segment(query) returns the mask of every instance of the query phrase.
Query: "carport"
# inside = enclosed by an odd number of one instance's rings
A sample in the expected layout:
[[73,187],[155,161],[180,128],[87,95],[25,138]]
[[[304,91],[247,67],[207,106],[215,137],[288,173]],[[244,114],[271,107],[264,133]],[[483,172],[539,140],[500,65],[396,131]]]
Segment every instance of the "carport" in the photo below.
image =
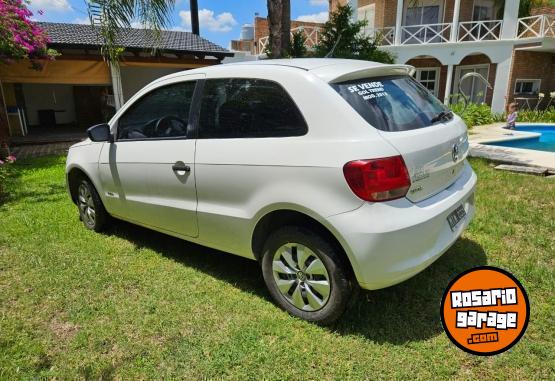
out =
[[220,63],[225,57],[234,56],[231,52],[199,36],[188,32],[162,31],[160,47],[155,53],[151,48],[156,45],[151,31],[143,29],[122,29],[119,44],[125,48],[118,66],[111,65],[104,61],[100,53],[102,41],[97,27],[79,24],[51,23],[39,23],[51,40],[49,46],[62,54],[53,61],[42,61],[39,70],[34,69],[30,61],[24,60],[7,65],[0,65],[0,86],[6,107],[1,111],[7,114],[8,126],[0,126],[4,135],[8,134],[12,143],[47,142],[78,140],[85,135],[85,130],[88,126],[107,121],[120,106],[146,84],[160,77],[171,73]]

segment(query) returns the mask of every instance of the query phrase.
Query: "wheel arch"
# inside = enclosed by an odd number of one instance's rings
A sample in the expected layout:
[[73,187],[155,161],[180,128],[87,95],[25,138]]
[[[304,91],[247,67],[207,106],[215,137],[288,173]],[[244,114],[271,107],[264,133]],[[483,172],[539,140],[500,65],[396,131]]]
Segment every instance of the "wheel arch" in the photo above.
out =
[[333,228],[324,222],[317,216],[313,216],[307,213],[289,209],[276,209],[263,214],[258,220],[253,231],[251,239],[251,248],[255,258],[259,261],[261,260],[263,248],[267,237],[274,231],[284,226],[299,226],[307,228],[319,234],[329,242],[338,251],[351,275],[356,276],[354,269],[353,263],[343,240]]
[[80,180],[84,178],[91,182],[98,191],[98,187],[84,169],[79,166],[74,166],[68,170],[66,176],[67,185],[68,191],[72,200],[76,205],[77,201],[77,186]]

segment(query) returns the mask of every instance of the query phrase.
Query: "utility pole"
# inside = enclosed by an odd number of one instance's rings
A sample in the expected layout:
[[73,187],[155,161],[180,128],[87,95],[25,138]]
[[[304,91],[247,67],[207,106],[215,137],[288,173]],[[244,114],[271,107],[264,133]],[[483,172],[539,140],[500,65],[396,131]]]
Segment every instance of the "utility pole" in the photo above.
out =
[[198,8],[198,4],[197,0],[190,0],[191,21],[192,29],[192,33],[198,35],[199,35],[199,19]]

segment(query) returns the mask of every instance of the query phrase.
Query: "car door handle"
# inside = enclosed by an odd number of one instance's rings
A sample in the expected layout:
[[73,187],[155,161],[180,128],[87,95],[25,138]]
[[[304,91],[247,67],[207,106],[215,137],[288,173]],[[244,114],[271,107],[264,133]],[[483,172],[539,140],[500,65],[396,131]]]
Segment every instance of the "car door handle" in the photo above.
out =
[[187,165],[182,163],[174,163],[176,164],[172,165],[172,170],[176,172],[184,171],[185,172],[190,172],[191,168]]

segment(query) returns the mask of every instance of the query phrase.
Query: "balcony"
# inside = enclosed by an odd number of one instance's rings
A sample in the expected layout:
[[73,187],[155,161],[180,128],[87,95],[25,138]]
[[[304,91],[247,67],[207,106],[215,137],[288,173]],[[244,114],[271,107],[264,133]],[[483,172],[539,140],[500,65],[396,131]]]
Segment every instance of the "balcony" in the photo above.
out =
[[537,15],[519,19],[519,22],[517,34],[517,38],[521,39],[523,38],[527,38],[548,37],[555,38],[555,16],[551,15]]
[[[401,26],[400,41],[396,42],[396,28],[392,26],[380,28],[364,28],[362,33],[375,39],[381,46],[420,45],[455,42],[459,43],[502,40],[503,20],[493,20],[489,21],[463,21],[458,23],[458,27],[453,40],[452,35],[453,23],[425,24],[421,25]],[[518,19],[518,30],[513,38],[519,40],[548,37],[555,38],[555,15],[537,15]],[[309,50],[319,42],[320,28],[304,26],[291,29],[292,34],[298,31],[302,31],[306,39],[306,45]],[[268,36],[258,39],[258,52],[262,53],[268,44]]]
[[[314,26],[299,26],[291,29],[291,39],[295,33],[300,32],[304,35],[305,39],[305,44],[308,50],[312,49],[317,43],[318,45],[321,28]],[[264,36],[258,40],[257,46],[257,50],[258,54],[264,53],[266,48],[269,41],[269,36]]]

